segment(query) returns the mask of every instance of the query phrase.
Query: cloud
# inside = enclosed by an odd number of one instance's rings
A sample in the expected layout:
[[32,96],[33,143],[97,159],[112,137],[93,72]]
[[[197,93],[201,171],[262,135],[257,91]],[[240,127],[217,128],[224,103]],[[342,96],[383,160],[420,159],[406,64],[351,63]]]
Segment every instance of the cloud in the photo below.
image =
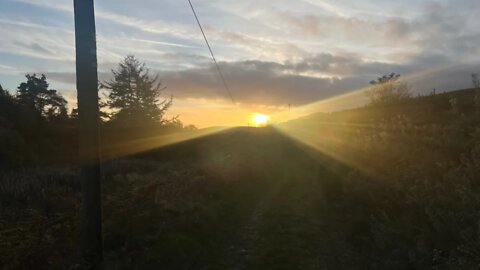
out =
[[[396,54],[409,52],[414,54],[432,52],[445,54],[455,59],[459,58],[464,59],[468,53],[469,57],[473,55],[480,60],[478,45],[480,34],[480,28],[471,26],[479,24],[473,20],[475,12],[480,12],[480,3],[474,5],[475,1],[464,1],[460,4],[456,2],[444,1],[440,4],[439,2],[420,5],[416,13],[410,12],[407,16],[400,13],[396,16],[390,16],[377,18],[373,17],[359,16],[352,14],[345,16],[330,13],[322,14],[310,12],[299,13],[286,10],[272,9],[267,15],[271,20],[275,20],[282,28],[287,36],[301,44],[308,40],[319,41],[331,50],[340,47],[349,52],[363,54],[363,58],[367,58],[384,61],[388,61],[392,54]],[[389,10],[389,4],[378,2],[379,8]],[[411,59],[402,59],[406,61]]]
[[[45,74],[48,80],[59,82],[61,83],[75,85],[76,83],[76,74],[72,72],[50,72],[46,71],[48,72],[35,72],[41,74]],[[98,72],[98,77],[100,81],[104,81],[110,79],[112,75],[108,72]]]
[[[192,33],[182,25],[176,25],[171,22],[168,23],[157,20],[152,20],[148,21],[138,18],[110,12],[102,8],[96,7],[95,14],[97,18],[110,21],[122,25],[132,27],[145,32],[149,32],[159,34],[169,34],[179,36],[188,36]],[[40,1],[34,0],[15,0],[15,1],[61,11],[64,11],[73,14],[73,5],[70,1],[66,2],[62,0],[44,0]]]
[[0,42],[0,51],[2,52],[48,60],[55,60],[61,62],[70,61],[74,61],[74,49],[73,45],[74,37],[74,32],[56,27],[20,20],[16,21],[0,20],[0,35],[2,38],[2,42]]
[[5,65],[0,64],[0,74],[9,75],[17,75],[19,72],[17,68],[11,66]]
[[228,44],[230,47],[243,49],[245,51],[249,52],[251,56],[257,59],[269,59],[275,61],[281,61],[287,59],[303,57],[307,52],[298,46],[287,41],[275,40],[277,38],[259,37],[249,35],[239,32],[224,31],[209,27],[207,30],[210,35],[219,42]]
[[[318,54],[293,63],[288,61],[283,63],[254,60],[233,62],[221,62],[220,66],[230,87],[234,99],[238,102],[262,105],[283,106],[287,104],[300,105],[338,95],[365,86],[372,77],[399,69],[395,66],[383,63],[369,63],[357,58],[350,58],[328,54]],[[228,95],[223,88],[217,73],[213,66],[208,67],[160,73],[160,76],[168,87],[167,91],[180,98],[194,98],[227,99]],[[343,76],[335,76],[339,74]]]
[[[304,76],[299,74],[303,69],[291,64],[285,64],[255,60],[251,61],[229,62],[221,62],[220,66],[227,80],[236,102],[244,104],[251,104],[277,106],[283,106],[287,104],[303,104],[342,93],[361,85],[362,81],[357,78],[340,79],[336,78],[321,78]],[[228,95],[223,88],[217,72],[213,65],[207,65],[203,68],[196,68],[174,71],[165,71],[159,72],[161,80],[167,87],[164,94],[173,94],[176,98],[218,99],[229,99]],[[75,84],[75,74],[66,72],[46,72],[47,78],[56,82]],[[98,74],[101,80],[109,79],[111,75],[105,71]]]
[[170,42],[156,41],[152,40],[142,39],[132,38],[132,40],[142,42],[153,44],[157,44],[160,45],[177,47],[186,48],[195,48],[195,46],[188,45],[176,43]]
[[[441,55],[418,55],[410,62],[403,64],[397,64],[366,61],[355,55],[336,55],[323,53],[309,56],[297,61],[274,62],[270,61],[251,60],[219,63],[235,101],[242,104],[269,106],[302,105],[342,94],[368,86],[368,82],[380,75],[396,72],[401,74],[417,93],[428,93],[431,89],[452,90],[470,87],[469,77],[471,72],[480,71],[480,64],[464,64],[452,65],[447,58]],[[204,99],[229,101],[229,96],[222,84],[216,69],[211,63],[201,66],[178,70],[163,70],[153,69],[152,73],[159,73],[161,80],[167,88],[164,93],[182,99]],[[75,77],[73,73],[56,72],[47,72],[47,77],[52,80],[64,83],[75,83]],[[99,72],[99,80],[106,80],[111,77],[110,72]],[[171,57],[187,57],[184,55],[171,55]]]
[[[207,33],[235,99],[239,102],[275,106],[290,104],[303,104],[341,94],[367,85],[369,81],[383,74],[393,72],[405,75],[419,92],[433,88],[450,90],[469,86],[469,73],[480,70],[475,63],[480,62],[480,32],[477,16],[480,11],[480,2],[471,0],[417,1],[409,0],[397,2],[373,0],[359,2],[350,0],[322,1],[305,0],[295,4],[287,0],[280,0],[275,2],[246,0],[242,1],[224,1],[217,6],[209,2],[199,3],[199,11]],[[176,1],[166,1],[167,12],[154,10],[156,1],[150,0],[143,6],[127,0],[97,2],[98,47],[100,79],[108,78],[110,69],[127,54],[134,54],[159,74],[167,87],[166,93],[173,93],[177,98],[228,99],[189,9]],[[50,9],[49,13],[59,13],[64,20],[59,22],[42,18],[27,18],[0,19],[0,35],[4,38],[0,44],[0,51],[18,55],[39,58],[44,62],[16,67],[24,71],[44,71],[52,81],[74,85],[74,39],[72,30],[62,26],[73,13],[71,2],[60,0],[15,0]],[[1,60],[0,64],[12,66],[12,62]],[[12,72],[4,68],[0,68],[0,72]],[[38,13],[46,11],[38,7]]]
[[319,1],[307,0],[303,0],[306,2],[315,6],[319,7],[323,10],[333,14],[340,17],[347,17],[346,13],[341,9],[336,6],[329,3],[325,1]]
[[[317,78],[291,74],[284,74],[277,72],[278,63],[258,62],[239,62],[235,63],[222,63],[221,67],[224,73],[235,101],[244,104],[250,104],[284,106],[287,104],[303,104],[338,94],[343,91],[347,91],[359,84],[353,79],[346,79],[342,80],[325,78]],[[228,99],[228,95],[222,87],[221,81],[218,78],[215,69],[211,68],[197,69],[173,72],[169,72],[161,74],[162,79],[168,87],[166,91],[179,98],[198,98],[221,99]]]
[[25,43],[20,41],[13,41],[14,44],[18,46],[32,51],[39,54],[44,55],[54,55],[55,53],[49,49],[48,49],[36,42]]
[[[300,105],[349,92],[367,86],[369,81],[380,75],[395,72],[404,75],[417,92],[424,92],[435,87],[451,90],[469,86],[468,76],[472,70],[480,69],[478,65],[471,65],[447,66],[442,69],[436,69],[426,74],[423,69],[418,69],[415,61],[404,65],[375,62],[367,62],[357,58],[320,54],[294,63],[290,62],[281,63],[260,61],[257,60],[219,63],[227,80],[235,100],[240,103],[279,106],[290,104]],[[215,69],[211,66],[209,67],[170,72],[164,72],[159,75],[168,87],[167,92],[172,94],[179,98],[195,98],[228,99],[228,95],[224,90]],[[328,76],[332,74],[341,74],[342,76]]]

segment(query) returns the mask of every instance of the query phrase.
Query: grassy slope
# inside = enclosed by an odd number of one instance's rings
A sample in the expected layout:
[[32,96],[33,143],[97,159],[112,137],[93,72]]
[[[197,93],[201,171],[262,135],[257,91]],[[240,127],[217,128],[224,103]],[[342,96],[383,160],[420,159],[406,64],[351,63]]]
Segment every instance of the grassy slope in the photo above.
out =
[[[233,129],[133,157],[112,161],[104,166],[104,221],[106,260],[108,269],[157,269],[161,267],[168,269],[264,269],[269,264],[271,269],[318,269],[318,255],[312,247],[319,244],[313,237],[319,216],[317,201],[320,195],[315,179],[317,175],[316,164],[291,141],[273,129]],[[78,189],[75,170],[62,171],[15,173],[3,176],[1,192],[3,196],[0,229],[2,241],[1,252],[4,261],[8,259],[7,269],[53,269],[76,264],[77,229]],[[49,174],[45,178],[70,178],[54,183],[42,178],[41,174]],[[24,179],[16,187],[5,184],[19,178]],[[31,197],[39,190],[45,190],[44,194]],[[60,229],[50,229],[51,224]]]
[[[333,150],[369,173],[345,166],[286,137],[274,129],[233,129],[132,157],[123,158],[106,163],[104,167],[104,219],[106,263],[108,269],[407,269],[467,269],[477,261],[468,254],[476,254],[480,248],[474,242],[477,232],[475,224],[479,190],[474,180],[480,163],[472,147],[480,138],[475,131],[479,126],[478,119],[467,105],[459,108],[465,111],[452,112],[448,94],[418,98],[391,108],[363,108],[332,114],[315,115],[290,123],[287,130],[302,131],[303,135],[328,150]],[[29,171],[2,174],[0,184],[0,258],[6,269],[59,269],[77,264],[77,233],[79,198],[77,172],[73,169]],[[455,94],[461,102],[469,99],[469,93]],[[459,163],[461,153],[466,153]]]
[[330,156],[342,161],[346,167],[335,179],[334,183],[321,182],[326,193],[325,202],[328,206],[324,209],[323,217],[329,220],[327,226],[323,227],[331,237],[333,264],[336,269],[477,269],[480,264],[480,253],[478,220],[480,216],[477,210],[480,204],[478,178],[480,174],[480,115],[479,90],[468,89],[434,96],[419,97],[387,107],[366,107],[329,114],[317,114],[293,121],[284,126],[284,130]]

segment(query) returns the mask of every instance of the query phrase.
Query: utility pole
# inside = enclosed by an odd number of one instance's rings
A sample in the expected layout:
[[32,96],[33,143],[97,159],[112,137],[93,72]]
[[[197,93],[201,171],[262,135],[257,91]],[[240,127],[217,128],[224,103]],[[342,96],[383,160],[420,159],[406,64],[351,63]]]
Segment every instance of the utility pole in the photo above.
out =
[[74,0],[75,33],[76,47],[76,66],[78,109],[79,143],[79,158],[81,169],[82,203],[80,218],[80,233],[81,251],[85,262],[89,264],[89,269],[101,269],[102,265],[103,255],[102,218],[101,201],[101,183],[99,149],[99,120],[98,87],[95,22],[94,9],[94,0]]

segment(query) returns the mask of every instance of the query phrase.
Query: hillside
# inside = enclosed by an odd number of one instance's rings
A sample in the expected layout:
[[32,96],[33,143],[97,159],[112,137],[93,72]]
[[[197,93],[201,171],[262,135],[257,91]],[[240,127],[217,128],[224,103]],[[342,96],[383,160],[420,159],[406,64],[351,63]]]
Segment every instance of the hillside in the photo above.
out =
[[[135,156],[121,158],[104,164],[104,226],[107,269],[156,269],[163,267],[170,269],[263,269],[267,265],[279,269],[315,269],[318,262],[317,251],[323,241],[316,230],[320,220],[320,198],[321,190],[318,186],[316,164],[288,139],[272,129],[236,128]],[[1,260],[9,262],[4,269],[61,269],[77,264],[77,213],[79,205],[79,192],[76,168],[6,173],[2,175],[0,189],[2,201],[0,230],[2,234]]]
[[435,95],[419,96],[400,102],[386,106],[369,107],[369,106],[350,109],[332,113],[317,113],[289,121],[288,125],[292,125],[320,121],[331,118],[336,121],[359,122],[373,120],[385,119],[394,116],[402,115],[407,117],[419,124],[445,123],[457,117],[457,114],[470,115],[475,112],[475,108],[480,101],[475,101],[475,97],[480,94],[480,89],[464,89],[454,91],[439,93]]
[[[263,128],[236,128],[189,135],[190,140],[172,144],[161,136],[130,145],[151,146],[147,152],[118,157],[103,164],[103,201],[106,269],[415,269],[474,269],[479,264],[480,244],[478,224],[480,201],[480,186],[477,178],[480,173],[480,132],[479,113],[471,97],[472,89],[458,92],[417,98],[389,107],[369,107],[328,114],[315,114],[280,126]],[[80,199],[77,167],[4,171],[0,177],[0,255],[6,269],[52,269],[79,268],[77,228]],[[461,104],[465,101],[465,106],[452,105],[452,96]]]

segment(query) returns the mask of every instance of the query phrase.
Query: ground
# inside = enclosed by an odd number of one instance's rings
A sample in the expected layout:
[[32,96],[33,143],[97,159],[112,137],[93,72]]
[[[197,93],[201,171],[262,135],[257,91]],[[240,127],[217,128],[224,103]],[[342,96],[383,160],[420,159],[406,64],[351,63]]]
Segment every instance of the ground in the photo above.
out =
[[[319,176],[322,170],[307,149],[272,128],[236,128],[160,149],[153,149],[149,152],[105,162],[103,172],[105,259],[107,269],[203,269],[324,269],[327,255],[321,248],[328,239],[320,232],[324,222],[322,218],[323,197]],[[76,170],[63,168],[5,175],[3,193],[11,195],[3,201],[2,228],[6,257],[13,260],[7,269],[27,269],[35,265],[37,269],[58,269],[77,266],[79,190]],[[16,182],[16,188],[12,187],[11,182]]]

